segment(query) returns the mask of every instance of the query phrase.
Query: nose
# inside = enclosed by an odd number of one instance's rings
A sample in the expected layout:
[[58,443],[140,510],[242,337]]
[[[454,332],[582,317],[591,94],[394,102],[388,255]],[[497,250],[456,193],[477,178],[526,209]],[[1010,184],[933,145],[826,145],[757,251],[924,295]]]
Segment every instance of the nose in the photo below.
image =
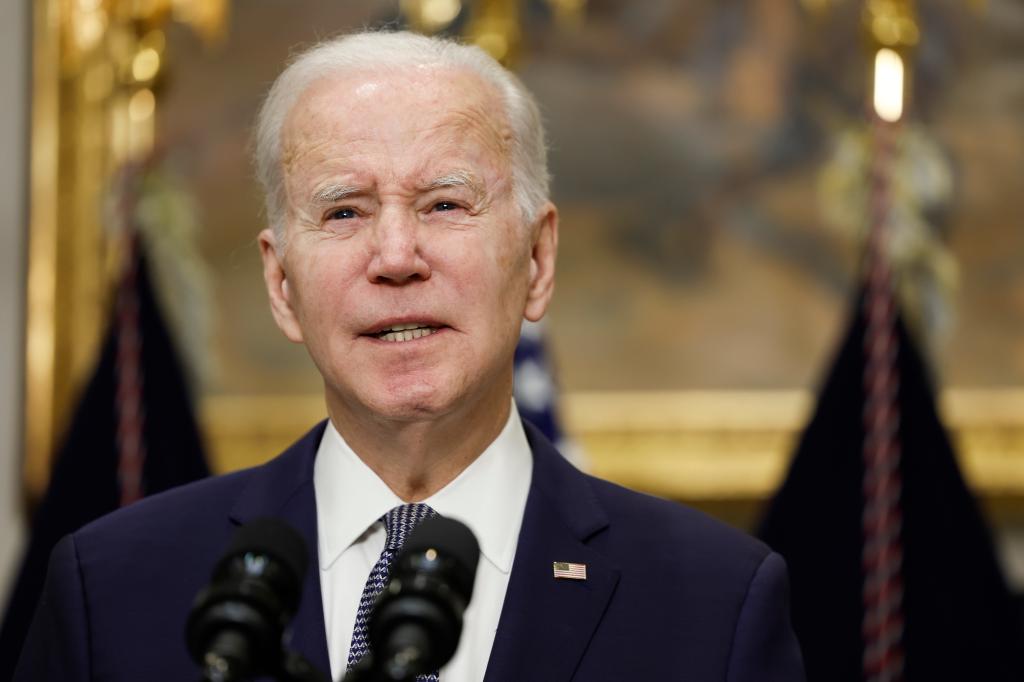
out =
[[420,249],[418,224],[414,217],[392,215],[381,215],[374,229],[374,250],[367,271],[367,277],[372,283],[391,284],[402,284],[412,281],[423,281],[430,278],[430,267],[422,255]]

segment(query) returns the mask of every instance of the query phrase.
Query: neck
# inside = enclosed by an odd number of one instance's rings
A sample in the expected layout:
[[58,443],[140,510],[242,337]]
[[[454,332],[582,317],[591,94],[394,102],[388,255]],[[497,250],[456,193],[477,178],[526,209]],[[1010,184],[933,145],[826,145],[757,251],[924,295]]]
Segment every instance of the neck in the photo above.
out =
[[328,410],[332,423],[359,458],[405,503],[422,501],[442,489],[478,458],[497,437],[506,425],[511,407],[511,395],[491,401],[477,401],[463,409],[435,418],[409,421],[382,418],[378,416],[358,415],[328,403]]

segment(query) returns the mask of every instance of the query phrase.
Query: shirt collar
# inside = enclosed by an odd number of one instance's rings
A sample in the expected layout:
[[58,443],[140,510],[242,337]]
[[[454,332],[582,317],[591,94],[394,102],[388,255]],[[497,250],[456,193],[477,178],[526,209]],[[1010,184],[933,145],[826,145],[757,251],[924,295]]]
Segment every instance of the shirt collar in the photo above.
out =
[[[424,502],[440,514],[464,522],[477,537],[483,557],[504,574],[511,570],[532,473],[532,453],[514,402],[505,426],[495,440],[456,478]],[[361,539],[386,512],[404,503],[352,450],[332,424],[328,423],[314,463],[314,483],[318,513],[318,538],[321,568],[325,570],[350,546]]]

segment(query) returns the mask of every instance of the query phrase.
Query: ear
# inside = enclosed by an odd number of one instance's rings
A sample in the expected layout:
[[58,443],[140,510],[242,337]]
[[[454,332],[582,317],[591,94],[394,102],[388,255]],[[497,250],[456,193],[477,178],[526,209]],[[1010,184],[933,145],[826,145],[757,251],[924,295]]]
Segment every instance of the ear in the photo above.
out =
[[271,229],[263,229],[258,238],[263,265],[263,274],[273,316],[277,325],[288,339],[297,343],[303,343],[302,330],[292,305],[292,297],[293,293],[290,289],[283,259],[283,254],[277,250],[277,237]]
[[530,267],[530,278],[524,315],[528,321],[537,322],[543,317],[553,295],[558,238],[558,212],[553,203],[547,202],[540,212],[531,232],[533,234]]

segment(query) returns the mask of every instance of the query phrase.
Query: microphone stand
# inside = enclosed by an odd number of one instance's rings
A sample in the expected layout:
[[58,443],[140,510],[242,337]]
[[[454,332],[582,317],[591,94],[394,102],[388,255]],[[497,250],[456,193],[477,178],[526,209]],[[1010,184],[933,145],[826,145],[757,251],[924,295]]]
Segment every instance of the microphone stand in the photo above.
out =
[[279,682],[330,682],[329,677],[316,668],[300,653],[287,649],[283,654],[282,667],[282,673],[279,677]]
[[422,665],[416,665],[421,659],[422,652],[415,647],[408,647],[401,650],[386,660],[380,661],[375,658],[372,651],[366,653],[355,666],[344,674],[340,682],[413,682],[418,675],[425,674],[422,670]]
[[[282,650],[279,669],[273,673],[272,677],[279,682],[330,682],[329,678],[316,668],[300,653],[290,650]],[[246,682],[252,679],[248,672],[240,669],[229,660],[219,656],[210,655],[206,661],[201,682]]]
[[372,652],[367,652],[352,669],[349,670],[344,674],[339,682],[394,682],[397,680],[413,680],[415,676],[399,677],[393,677],[389,676],[377,665]]
[[344,673],[339,682],[381,682],[386,679],[375,668],[373,661],[372,652],[367,652],[353,668]]

